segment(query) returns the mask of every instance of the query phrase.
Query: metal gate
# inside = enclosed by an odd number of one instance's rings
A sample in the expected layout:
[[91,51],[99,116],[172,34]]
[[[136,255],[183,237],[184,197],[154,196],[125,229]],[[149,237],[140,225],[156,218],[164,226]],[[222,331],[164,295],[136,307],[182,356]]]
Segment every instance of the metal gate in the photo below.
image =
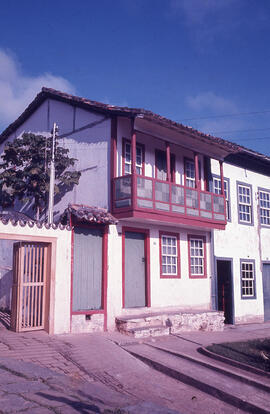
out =
[[14,244],[13,251],[13,278],[11,316],[11,329],[17,332],[37,330],[44,330],[45,318],[47,312],[46,293],[47,289],[49,265],[49,253],[50,245],[45,243],[19,242]]

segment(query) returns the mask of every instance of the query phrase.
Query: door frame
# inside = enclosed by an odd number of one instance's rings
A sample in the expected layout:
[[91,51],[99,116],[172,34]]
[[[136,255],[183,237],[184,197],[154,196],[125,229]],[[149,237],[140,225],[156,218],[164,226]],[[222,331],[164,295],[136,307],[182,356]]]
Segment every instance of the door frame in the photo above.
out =
[[128,227],[124,226],[122,229],[122,308],[125,309],[125,232],[142,233],[145,235],[144,240],[145,263],[145,291],[146,303],[145,307],[151,307],[150,281],[150,233],[148,229],[137,228],[133,227]]
[[261,268],[262,282],[262,286],[263,302],[263,309],[264,313],[263,318],[264,316],[264,322],[269,322],[269,320],[267,321],[265,321],[265,313],[264,298],[264,286],[263,271],[263,265],[266,264],[270,265],[270,261],[261,261]]
[[215,293],[216,301],[216,310],[218,310],[218,280],[217,263],[218,259],[220,261],[226,261],[230,262],[231,268],[230,276],[231,280],[231,285],[232,305],[232,324],[235,324],[235,310],[234,291],[234,285],[233,280],[234,282],[233,271],[233,258],[225,257],[219,257],[215,256],[215,276],[216,274],[215,281],[215,285],[216,295]]
[[[71,281],[70,304],[70,332],[72,327],[72,315],[85,315],[104,314],[104,322],[103,327],[104,331],[107,331],[107,320],[108,316],[107,305],[107,297],[108,275],[108,238],[109,226],[104,224],[81,223],[75,220],[73,221],[70,220],[72,230],[71,247]],[[91,310],[73,311],[73,290],[74,268],[74,237],[75,227],[79,227],[91,229],[97,229],[101,230],[102,234],[102,278],[101,297],[102,309]]]
[[26,242],[49,243],[49,254],[48,263],[49,273],[47,283],[47,293],[46,297],[48,314],[45,316],[44,329],[49,335],[54,334],[54,314],[55,292],[55,284],[56,262],[56,254],[57,238],[55,237],[24,235],[8,233],[0,233],[0,240],[9,240]]

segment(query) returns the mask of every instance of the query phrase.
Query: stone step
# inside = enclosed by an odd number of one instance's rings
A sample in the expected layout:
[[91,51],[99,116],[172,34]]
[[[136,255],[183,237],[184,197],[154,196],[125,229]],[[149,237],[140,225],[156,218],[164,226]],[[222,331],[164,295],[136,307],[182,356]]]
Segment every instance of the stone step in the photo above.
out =
[[[221,373],[230,377],[235,378],[241,382],[249,384],[261,389],[269,393],[270,393],[270,377],[269,373],[264,372],[260,370],[252,370],[247,372],[245,369],[235,366],[233,367],[230,365],[220,361],[214,361],[210,358],[201,353],[200,348],[199,348],[197,353],[189,352],[189,355],[174,349],[172,346],[165,346],[161,343],[157,344],[152,343],[147,345],[154,348],[175,356],[195,363],[207,368]],[[249,369],[251,367],[247,366]]]
[[258,414],[269,414],[270,398],[270,393],[253,383],[244,383],[239,379],[231,377],[228,380],[228,375],[221,372],[217,372],[193,361],[186,360],[167,353],[145,344],[125,346],[125,350],[157,370],[179,381],[186,383],[235,407],[242,410]]
[[116,324],[120,331],[121,330],[126,330],[143,327],[152,326],[157,326],[162,325],[166,326],[163,322],[162,317],[158,316],[159,317],[151,317],[144,316],[146,317],[134,318],[134,317],[127,319],[120,318],[116,318]]
[[140,339],[138,338],[156,337],[160,336],[169,335],[169,328],[163,325],[158,325],[154,326],[148,326],[132,328],[122,332],[123,333],[130,336]]
[[116,326],[117,330],[123,333],[136,328],[143,328],[161,326],[161,325],[169,331],[173,334],[190,331],[222,331],[224,327],[224,316],[222,312],[208,311],[200,311],[196,312],[186,311],[181,311],[153,313],[153,314],[148,313],[137,315],[130,315],[120,316],[116,318]]

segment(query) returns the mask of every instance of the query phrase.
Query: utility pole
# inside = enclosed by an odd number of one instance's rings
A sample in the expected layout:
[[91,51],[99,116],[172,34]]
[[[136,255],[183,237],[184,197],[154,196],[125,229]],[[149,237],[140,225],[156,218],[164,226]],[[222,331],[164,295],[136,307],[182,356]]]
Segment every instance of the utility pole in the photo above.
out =
[[55,122],[53,125],[52,136],[52,154],[50,166],[50,177],[49,196],[48,217],[48,224],[52,224],[53,223],[53,219],[54,199],[54,195],[55,175],[55,150],[56,132],[58,131],[58,127]]

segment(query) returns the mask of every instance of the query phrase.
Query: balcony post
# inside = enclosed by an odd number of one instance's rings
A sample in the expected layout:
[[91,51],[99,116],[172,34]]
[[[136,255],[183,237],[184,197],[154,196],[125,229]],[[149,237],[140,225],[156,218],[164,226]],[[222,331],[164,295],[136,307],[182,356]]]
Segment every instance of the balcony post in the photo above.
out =
[[133,209],[136,208],[137,200],[137,188],[136,169],[136,132],[134,129],[134,119],[132,119],[131,122],[131,157],[132,165],[131,163],[132,183],[132,203]]
[[199,166],[198,155],[199,154],[195,153],[195,179],[196,187],[199,191],[201,188],[201,186],[199,172]]
[[110,205],[111,207],[111,211],[113,211],[114,207],[114,196],[115,198],[114,189],[114,178],[116,177],[117,157],[117,118],[115,115],[111,120],[111,139],[110,160],[110,165],[111,185],[111,201]]
[[221,187],[221,193],[224,197],[225,194],[224,189],[224,182],[223,167],[223,161],[219,161],[220,167],[220,171]]
[[171,162],[170,149],[170,143],[166,141],[166,155],[167,171],[167,181],[170,182],[171,180],[171,164],[170,160]]

